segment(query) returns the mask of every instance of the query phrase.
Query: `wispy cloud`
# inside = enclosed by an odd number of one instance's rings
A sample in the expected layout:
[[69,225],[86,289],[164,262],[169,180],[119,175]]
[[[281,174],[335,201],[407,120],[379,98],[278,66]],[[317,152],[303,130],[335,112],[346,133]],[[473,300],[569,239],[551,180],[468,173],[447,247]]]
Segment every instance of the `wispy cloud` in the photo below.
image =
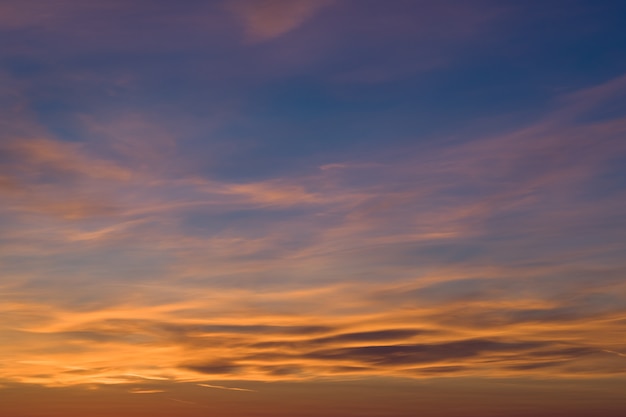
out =
[[332,4],[335,0],[262,0],[258,1],[252,0],[227,0],[228,8],[234,12],[244,23],[246,34],[254,41],[265,41],[277,37],[297,28],[321,9]]

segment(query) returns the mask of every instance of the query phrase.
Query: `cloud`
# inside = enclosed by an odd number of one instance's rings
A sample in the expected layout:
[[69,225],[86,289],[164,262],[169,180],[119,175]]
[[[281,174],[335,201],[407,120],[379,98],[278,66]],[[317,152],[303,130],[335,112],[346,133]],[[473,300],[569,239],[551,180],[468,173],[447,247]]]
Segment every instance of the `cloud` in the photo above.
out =
[[[330,336],[316,337],[308,331],[284,330],[283,326],[258,326],[229,324],[179,325],[143,320],[106,320],[100,323],[86,320],[81,313],[57,311],[52,314],[54,326],[30,326],[32,331],[15,333],[12,339],[17,350],[7,352],[18,359],[2,369],[4,377],[20,375],[18,381],[50,385],[71,385],[85,383],[126,384],[149,380],[176,381],[202,381],[208,374],[222,379],[255,380],[289,380],[357,374],[421,377],[439,373],[449,375],[484,375],[541,374],[545,368],[550,368],[552,376],[610,374],[617,361],[624,361],[620,355],[605,352],[611,343],[601,338],[591,339],[587,336],[572,340],[578,327],[551,325],[542,336],[542,328],[520,328],[515,324],[483,325],[480,331],[486,337],[478,339],[464,339],[463,332],[472,333],[468,327],[460,327],[461,331],[445,326],[439,327],[431,317],[433,310],[400,308],[396,311],[385,305],[387,311],[364,319],[360,314],[344,316],[342,327],[361,331],[336,332]],[[153,316],[160,310],[164,318],[183,310],[182,305],[166,308],[135,308],[134,312],[119,310],[118,315]],[[421,322],[439,329],[435,332],[377,327],[391,321],[407,324]],[[336,322],[338,317],[330,315],[326,317],[281,317],[292,322]],[[584,320],[579,329],[590,335],[607,335],[605,328],[590,328]],[[455,317],[454,307],[443,305],[434,310],[438,315]],[[101,317],[115,317],[116,309],[99,309],[96,314]],[[257,321],[277,320],[276,316],[259,317],[257,313]],[[29,338],[40,343],[26,351]],[[509,307],[502,306],[500,312],[491,312],[495,316],[508,312]],[[342,297],[348,302],[352,290],[347,288]],[[135,352],[149,346],[143,355],[137,356]],[[61,320],[63,315],[83,320]],[[470,305],[465,310],[472,312],[476,308]],[[362,330],[366,322],[371,330]],[[66,369],[70,359],[73,367]],[[173,332],[167,329],[185,329]]]
[[208,363],[187,365],[186,368],[190,370],[204,374],[215,375],[231,375],[241,373],[246,369],[242,366],[237,365],[233,363],[223,362],[210,362]]
[[[566,96],[557,110],[532,124],[504,133],[372,157],[370,161],[328,161],[325,169],[259,180],[229,180],[179,166],[174,156],[185,148],[149,117],[135,116],[105,123],[84,123],[84,142],[61,141],[25,116],[12,125],[15,133],[2,139],[2,195],[10,203],[0,208],[3,232],[0,241],[5,278],[0,285],[4,301],[0,307],[0,333],[9,340],[0,371],[1,379],[50,386],[92,384],[145,384],[146,380],[203,383],[209,375],[225,380],[303,380],[349,376],[429,378],[434,375],[471,376],[603,377],[623,370],[624,330],[625,299],[622,222],[625,197],[619,187],[609,187],[617,178],[610,162],[625,152],[623,115],[607,118],[588,117],[593,110],[623,93],[620,81],[594,91],[594,106],[583,107],[587,94]],[[143,165],[135,164],[158,132],[157,147]]]
[[321,9],[333,3],[334,0],[229,0],[227,3],[229,9],[233,11],[243,22],[245,26],[247,35],[254,41],[265,41],[275,38],[295,29]]
[[271,348],[291,348],[308,349],[322,345],[332,345],[357,344],[371,342],[379,342],[383,341],[408,339],[414,336],[422,334],[428,334],[433,331],[411,329],[388,329],[382,330],[351,333],[337,334],[330,336],[313,339],[299,340],[262,342],[255,345],[258,349]]
[[312,342],[322,344],[327,343],[331,344],[338,343],[363,342],[368,342],[385,340],[402,339],[428,332],[411,329],[394,329],[392,330],[381,330],[377,331],[361,332],[340,334],[328,337],[316,339]]
[[414,364],[442,362],[475,357],[483,353],[508,352],[514,351],[519,352],[543,346],[541,342],[500,342],[492,340],[474,339],[476,340],[466,340],[430,345],[421,344],[405,345],[385,345],[335,349],[315,351],[306,355],[310,358],[328,360],[351,361],[387,366],[405,366]]
[[[18,126],[15,132],[10,132],[13,136],[0,137],[0,177],[4,186],[0,188],[0,192],[9,199],[8,209],[23,213],[32,212],[46,213],[72,219],[111,215],[117,208],[95,192],[88,189],[84,184],[123,183],[130,179],[131,172],[112,161],[90,155],[78,144],[61,141],[40,134],[35,137],[37,126],[23,128]],[[26,120],[22,122],[28,126],[29,122]],[[25,118],[18,114],[18,118]]]
[[144,389],[135,389],[128,391],[133,394],[148,394],[161,393],[165,392],[164,390]]
[[333,328],[326,326],[283,326],[261,325],[185,325],[163,324],[162,328],[169,332],[187,334],[214,334],[219,333],[242,334],[271,334],[294,335],[305,335],[329,332]]

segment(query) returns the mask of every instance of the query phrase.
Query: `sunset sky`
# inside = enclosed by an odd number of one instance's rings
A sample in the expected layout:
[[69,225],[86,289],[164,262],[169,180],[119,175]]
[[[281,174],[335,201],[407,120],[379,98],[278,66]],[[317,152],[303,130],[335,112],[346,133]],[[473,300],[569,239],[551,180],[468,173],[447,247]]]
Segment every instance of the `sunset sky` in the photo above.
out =
[[618,417],[626,415],[626,1],[615,0],[0,0],[0,417]]

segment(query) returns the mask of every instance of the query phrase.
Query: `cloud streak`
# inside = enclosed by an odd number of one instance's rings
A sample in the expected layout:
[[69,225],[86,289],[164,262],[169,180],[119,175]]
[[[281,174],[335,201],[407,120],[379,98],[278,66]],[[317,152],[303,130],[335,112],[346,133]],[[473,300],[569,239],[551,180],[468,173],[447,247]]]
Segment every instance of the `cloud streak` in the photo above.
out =
[[254,392],[254,390],[246,389],[245,388],[229,387],[216,385],[204,384],[197,384],[197,385],[202,387],[219,389],[236,391],[249,392]]

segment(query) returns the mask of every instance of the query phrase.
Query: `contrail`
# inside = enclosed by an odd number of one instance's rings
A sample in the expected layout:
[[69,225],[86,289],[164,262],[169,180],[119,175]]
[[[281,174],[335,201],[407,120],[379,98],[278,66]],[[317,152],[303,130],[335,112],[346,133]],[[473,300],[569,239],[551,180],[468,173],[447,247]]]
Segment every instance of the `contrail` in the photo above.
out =
[[257,392],[254,390],[241,388],[233,387],[229,387],[216,385],[202,384],[196,384],[199,386],[210,388],[222,389],[227,390],[241,391],[252,392]]
[[188,404],[197,405],[197,403],[189,401],[182,400],[174,398],[168,397],[168,399],[178,402]]
[[611,353],[622,357],[626,357],[626,354],[621,353],[619,352],[608,350],[601,350],[604,352]]

